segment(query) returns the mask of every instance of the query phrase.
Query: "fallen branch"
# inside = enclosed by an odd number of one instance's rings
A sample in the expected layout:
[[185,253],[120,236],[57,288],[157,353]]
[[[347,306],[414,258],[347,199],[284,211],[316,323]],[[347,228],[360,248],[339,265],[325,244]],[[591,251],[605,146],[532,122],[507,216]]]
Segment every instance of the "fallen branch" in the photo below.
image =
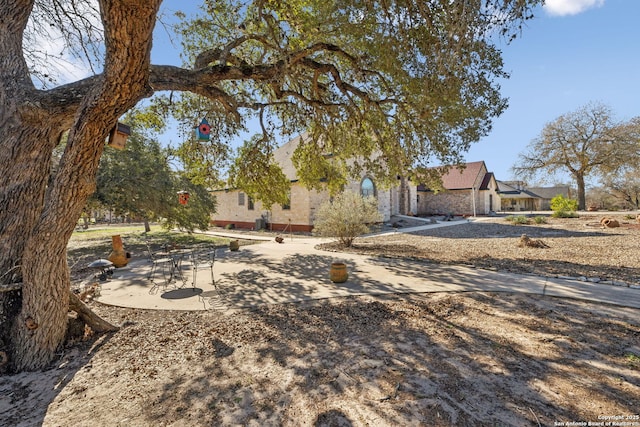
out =
[[543,248],[549,248],[549,246],[541,240],[536,239],[532,239],[525,234],[522,234],[520,240],[518,244],[518,247],[522,247]]
[[541,426],[540,422],[538,418],[532,409],[530,407],[528,408],[531,413],[532,413],[535,418],[538,425],[538,427],[542,427]]
[[97,315],[83,302],[79,298],[73,291],[69,291],[69,309],[75,311],[80,319],[84,321],[94,332],[99,333],[110,332],[119,330],[119,327],[111,324]]

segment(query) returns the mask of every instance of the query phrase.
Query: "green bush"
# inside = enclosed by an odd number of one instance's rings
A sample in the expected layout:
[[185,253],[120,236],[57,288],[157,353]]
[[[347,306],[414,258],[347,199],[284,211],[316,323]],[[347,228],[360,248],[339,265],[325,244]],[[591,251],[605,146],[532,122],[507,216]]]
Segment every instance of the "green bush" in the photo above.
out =
[[369,232],[369,224],[373,224],[381,221],[382,217],[378,211],[377,200],[372,197],[363,198],[362,196],[356,193],[348,191],[336,196],[333,201],[323,203],[318,210],[314,224],[314,231],[321,236],[326,237],[336,237],[347,247],[351,246],[355,237]]
[[552,214],[553,219],[554,218],[579,218],[579,214],[577,212],[573,211],[557,211]]
[[566,198],[560,194],[552,198],[550,206],[553,212],[552,216],[555,218],[575,218],[580,217],[576,212],[578,206],[578,202],[574,199]]
[[531,222],[528,218],[523,215],[519,215],[515,216],[514,215],[510,215],[505,218],[506,221],[510,222],[515,225],[527,225]]
[[535,216],[533,219],[534,223],[537,224],[546,224],[547,222],[547,221],[546,217],[542,216]]

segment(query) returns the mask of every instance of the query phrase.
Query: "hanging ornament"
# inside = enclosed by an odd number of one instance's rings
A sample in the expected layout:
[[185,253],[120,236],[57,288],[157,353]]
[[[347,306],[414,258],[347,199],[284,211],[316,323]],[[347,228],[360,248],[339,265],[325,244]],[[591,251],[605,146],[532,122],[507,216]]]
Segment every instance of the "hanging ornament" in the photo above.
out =
[[130,126],[118,122],[114,127],[111,132],[108,139],[108,145],[116,149],[121,150],[125,148],[127,138],[131,133]]
[[211,128],[206,119],[204,117],[201,122],[197,128],[196,129],[196,136],[198,140],[204,141],[208,141],[210,138],[210,132]]
[[180,191],[176,194],[178,194],[178,200],[181,205],[187,205],[190,196],[189,192],[185,191]]

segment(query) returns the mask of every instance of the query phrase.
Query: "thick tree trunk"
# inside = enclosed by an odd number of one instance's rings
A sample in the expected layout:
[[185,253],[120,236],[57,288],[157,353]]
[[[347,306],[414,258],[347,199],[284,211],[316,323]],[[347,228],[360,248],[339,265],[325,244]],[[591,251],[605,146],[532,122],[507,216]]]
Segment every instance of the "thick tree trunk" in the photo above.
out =
[[[23,56],[22,36],[33,2],[28,0],[7,3],[0,1],[0,15],[12,19],[0,19],[0,148],[0,162],[3,166],[0,183],[0,283],[22,282],[22,305],[16,316],[7,323],[12,325],[8,347],[11,367],[18,371],[44,368],[52,361],[66,334],[68,310],[70,306],[70,277],[66,257],[67,244],[89,196],[95,190],[95,177],[106,136],[119,117],[150,92],[148,85],[151,36],[160,0],[141,3],[100,0],[100,6],[105,28],[106,50],[104,75],[47,93],[38,91],[33,87]],[[65,129],[70,129],[65,151],[56,174],[51,176],[51,154]],[[74,306],[99,329],[110,330],[113,326],[98,321],[71,297]]]

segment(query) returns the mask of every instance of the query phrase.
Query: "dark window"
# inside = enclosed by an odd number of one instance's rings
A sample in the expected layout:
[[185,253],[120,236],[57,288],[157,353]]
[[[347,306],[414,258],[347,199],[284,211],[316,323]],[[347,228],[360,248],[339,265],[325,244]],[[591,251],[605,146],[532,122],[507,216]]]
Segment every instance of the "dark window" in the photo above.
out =
[[254,202],[253,198],[249,196],[248,199],[248,210],[254,210]]
[[287,198],[287,202],[282,205],[282,209],[285,210],[290,210],[291,208],[291,194],[290,191]]
[[241,192],[238,195],[238,205],[240,206],[244,206],[245,204],[245,194]]

